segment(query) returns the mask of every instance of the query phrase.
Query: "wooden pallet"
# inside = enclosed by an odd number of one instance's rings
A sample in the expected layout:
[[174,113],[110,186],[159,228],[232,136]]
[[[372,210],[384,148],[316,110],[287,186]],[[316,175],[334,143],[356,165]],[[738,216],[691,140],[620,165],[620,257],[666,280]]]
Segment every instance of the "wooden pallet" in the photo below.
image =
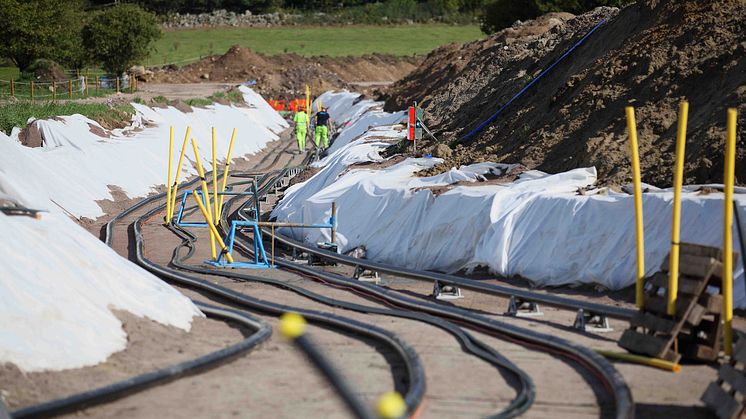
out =
[[668,256],[663,263],[662,270],[649,279],[644,298],[644,306],[630,321],[630,328],[624,332],[618,343],[622,347],[632,352],[663,359],[673,362],[679,362],[682,356],[692,359],[711,361],[716,359],[720,349],[722,296],[706,293],[707,286],[719,287],[722,273],[721,254],[720,248],[683,243],[680,247],[680,257],[678,294],[676,316],[667,315],[668,268],[669,264]]
[[718,379],[710,384],[700,399],[721,419],[732,419],[744,416],[744,400],[746,396],[746,373],[744,369],[746,366],[746,338],[739,338],[734,348],[733,356],[729,363],[722,365],[719,371]]

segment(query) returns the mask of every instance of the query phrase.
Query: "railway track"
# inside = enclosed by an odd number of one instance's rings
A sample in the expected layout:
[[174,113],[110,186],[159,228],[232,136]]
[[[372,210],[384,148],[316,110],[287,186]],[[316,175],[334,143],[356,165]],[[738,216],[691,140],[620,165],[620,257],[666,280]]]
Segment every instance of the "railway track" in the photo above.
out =
[[[208,268],[189,261],[194,258],[197,236],[190,231],[173,225],[167,227],[182,241],[172,252],[170,265],[149,259],[146,254],[143,226],[154,221],[164,208],[161,194],[143,200],[118,215],[106,225],[106,243],[112,246],[116,241],[121,250],[124,238],[128,238],[130,258],[162,278],[181,287],[197,290],[215,302],[243,310],[232,315],[258,320],[244,311],[274,316],[290,311],[300,312],[311,322],[343,333],[366,337],[385,346],[398,357],[406,372],[402,389],[410,415],[420,407],[426,390],[425,371],[415,349],[403,339],[386,329],[341,315],[261,299],[215,283],[207,278],[220,276],[235,281],[259,283],[288,290],[304,298],[332,308],[371,315],[391,317],[427,324],[449,333],[467,353],[489,364],[499,372],[510,375],[515,396],[489,417],[515,417],[528,411],[537,395],[532,377],[474,333],[513,342],[531,350],[549,353],[590,372],[602,385],[614,402],[614,418],[633,417],[634,407],[630,391],[612,365],[589,349],[555,336],[544,335],[459,308],[442,305],[403,295],[396,291],[291,261],[283,257],[276,258],[277,265],[305,281],[314,281],[376,303],[363,304],[338,297],[331,297],[295,283],[223,269]],[[395,276],[459,286],[486,294],[515,295],[521,298],[567,309],[581,309],[625,319],[629,314],[621,309],[492,285],[444,274],[414,271],[348,257],[314,248],[278,235],[281,245],[342,264],[375,270]],[[236,188],[256,182],[257,199],[287,182],[282,179],[298,173],[297,167],[289,167],[293,158],[280,169],[272,169],[280,163],[283,148],[277,148],[267,156],[256,170],[231,174],[230,180]],[[121,387],[112,389],[109,396],[97,399],[79,395],[83,403],[62,408],[49,403],[31,408],[46,407],[52,415],[131,394],[135,389],[118,382]],[[233,196],[226,201],[222,225],[227,225],[230,219],[243,217],[255,201],[244,196]],[[250,238],[237,233],[236,242],[237,250],[250,255],[252,248]],[[181,190],[193,186],[196,180],[180,185]],[[23,417],[24,412],[17,412],[11,417]]]
[[[621,376],[608,361],[590,349],[558,337],[534,332],[524,328],[502,322],[462,309],[429,302],[405,296],[389,289],[291,261],[281,257],[275,257],[275,263],[282,268],[330,285],[346,288],[354,292],[372,296],[402,310],[425,313],[478,331],[514,341],[527,347],[554,353],[585,368],[599,380],[613,398],[615,406],[615,418],[633,417],[634,405],[629,389]],[[602,313],[611,317],[624,318],[628,316],[627,310],[569,299],[481,283],[473,280],[438,273],[416,271],[353,258],[302,244],[278,235],[278,240],[286,245],[331,261],[383,271],[395,276],[463,286],[476,291],[503,295],[518,292],[519,296],[529,301],[539,301],[555,306],[577,310],[583,309],[596,313]],[[233,207],[239,198],[235,197],[226,202],[221,225],[228,226],[231,216],[245,220],[247,211],[255,201],[246,199],[235,211]],[[251,238],[237,230],[235,245],[249,256],[252,252]],[[269,180],[270,187],[279,181]],[[224,271],[223,275],[238,275]],[[277,177],[285,175],[278,172]],[[265,230],[265,236],[271,233]]]

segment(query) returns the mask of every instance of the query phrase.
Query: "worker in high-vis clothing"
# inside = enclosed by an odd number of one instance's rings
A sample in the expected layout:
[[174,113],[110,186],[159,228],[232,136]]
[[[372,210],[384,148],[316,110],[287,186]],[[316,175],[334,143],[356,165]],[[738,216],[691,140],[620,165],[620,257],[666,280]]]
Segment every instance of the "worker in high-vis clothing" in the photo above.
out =
[[324,143],[323,144],[323,148],[329,148],[329,140],[328,136],[329,132],[329,127],[331,124],[330,116],[327,111],[327,107],[322,107],[320,111],[315,115],[315,124],[314,122],[315,130],[314,142],[316,147],[320,147],[320,142]]
[[298,108],[298,109],[294,116],[295,132],[297,140],[300,153],[303,153],[305,150],[305,145],[307,132],[308,120],[308,115],[304,109]]

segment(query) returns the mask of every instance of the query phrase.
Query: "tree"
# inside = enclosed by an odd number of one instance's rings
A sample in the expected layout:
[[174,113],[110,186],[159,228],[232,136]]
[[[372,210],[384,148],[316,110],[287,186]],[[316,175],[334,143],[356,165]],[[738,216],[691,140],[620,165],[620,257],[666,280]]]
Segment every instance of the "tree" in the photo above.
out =
[[94,15],[82,30],[84,46],[90,51],[93,58],[100,63],[105,70],[113,74],[121,74],[132,66],[147,58],[152,48],[152,43],[162,35],[158,21],[155,15],[142,9],[138,6],[133,4],[119,4],[103,10]]
[[83,19],[82,0],[0,0],[0,36],[0,56],[9,58],[24,72],[35,59],[49,59],[71,65],[71,59],[79,50],[81,40],[80,35]]

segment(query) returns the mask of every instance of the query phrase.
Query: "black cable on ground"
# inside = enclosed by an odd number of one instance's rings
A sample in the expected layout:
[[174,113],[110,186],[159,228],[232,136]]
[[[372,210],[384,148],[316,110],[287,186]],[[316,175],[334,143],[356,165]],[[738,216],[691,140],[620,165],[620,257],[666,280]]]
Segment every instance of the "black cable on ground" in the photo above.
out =
[[130,378],[105,386],[14,411],[12,413],[12,418],[41,417],[56,416],[118,399],[146,389],[158,384],[162,384],[209,368],[214,368],[239,356],[246,353],[268,339],[272,333],[272,329],[266,322],[239,311],[222,308],[195,301],[195,305],[208,316],[235,322],[257,331],[240,342],[223,349],[168,367]]
[[136,241],[136,255],[138,263],[155,274],[185,286],[205,291],[238,305],[278,316],[288,312],[296,312],[301,314],[312,322],[328,326],[334,329],[346,331],[378,341],[388,347],[400,357],[407,373],[407,390],[403,395],[410,411],[414,410],[421,403],[425,388],[425,381],[424,370],[417,354],[407,343],[393,333],[375,326],[334,314],[299,308],[258,299],[209,282],[154,263],[143,256],[143,242],[141,230],[143,220],[161,209],[155,208],[137,220],[134,225]]
[[[133,227],[137,263],[159,276],[168,280],[185,286],[202,290],[241,306],[278,316],[286,312],[293,311],[301,314],[313,322],[325,325],[334,329],[346,331],[378,341],[389,347],[392,351],[400,357],[407,373],[406,382],[408,389],[403,395],[409,411],[414,411],[421,402],[425,391],[425,379],[424,370],[417,354],[408,344],[396,335],[388,331],[375,326],[333,314],[298,308],[257,299],[211,283],[203,279],[188,275],[167,267],[162,266],[151,261],[144,256],[143,251],[142,225],[144,221],[163,209],[165,205],[161,204],[152,209],[145,214],[137,218]],[[107,225],[107,233],[106,242],[111,244],[113,226],[123,218],[143,206],[162,198],[165,194],[161,193],[143,200],[114,217]]]
[[[516,398],[505,408],[496,414],[488,417],[501,418],[506,418],[518,416],[529,409],[535,398],[535,387],[530,376],[493,348],[449,321],[425,314],[402,310],[373,307],[331,298],[292,284],[273,279],[243,274],[230,270],[219,270],[187,264],[186,262],[194,253],[193,241],[197,239],[193,234],[181,228],[173,226],[172,231],[183,239],[183,245],[175,249],[170,263],[178,268],[198,273],[221,276],[241,281],[263,283],[288,290],[317,302],[331,306],[368,314],[375,314],[403,318],[423,322],[442,329],[455,337],[465,351],[474,355],[498,368],[504,368],[516,378],[519,384]],[[179,250],[184,247],[188,248],[187,255],[181,256]]]
[[[509,337],[530,346],[538,346],[548,351],[560,354],[579,363],[596,376],[606,387],[614,399],[617,418],[629,418],[634,416],[634,406],[631,393],[623,378],[611,363],[590,349],[558,337],[544,334],[494,320],[463,309],[424,302],[407,297],[375,285],[363,283],[339,275],[317,270],[282,259],[275,258],[277,265],[297,271],[334,283],[372,292],[377,288],[381,290],[378,294],[393,304],[415,310],[420,310],[435,315],[444,317],[482,329],[486,329],[505,337]],[[339,256],[335,253],[314,249],[289,239],[282,239],[289,245],[324,256],[327,254]],[[251,240],[238,230],[234,246],[242,247],[244,251],[251,252],[248,246],[241,242]],[[438,274],[427,272],[417,272],[418,277],[435,281]],[[410,273],[415,271],[387,266],[387,271],[395,275],[405,272]],[[241,216],[241,208],[235,212]],[[249,205],[251,201],[246,201],[243,206]]]

